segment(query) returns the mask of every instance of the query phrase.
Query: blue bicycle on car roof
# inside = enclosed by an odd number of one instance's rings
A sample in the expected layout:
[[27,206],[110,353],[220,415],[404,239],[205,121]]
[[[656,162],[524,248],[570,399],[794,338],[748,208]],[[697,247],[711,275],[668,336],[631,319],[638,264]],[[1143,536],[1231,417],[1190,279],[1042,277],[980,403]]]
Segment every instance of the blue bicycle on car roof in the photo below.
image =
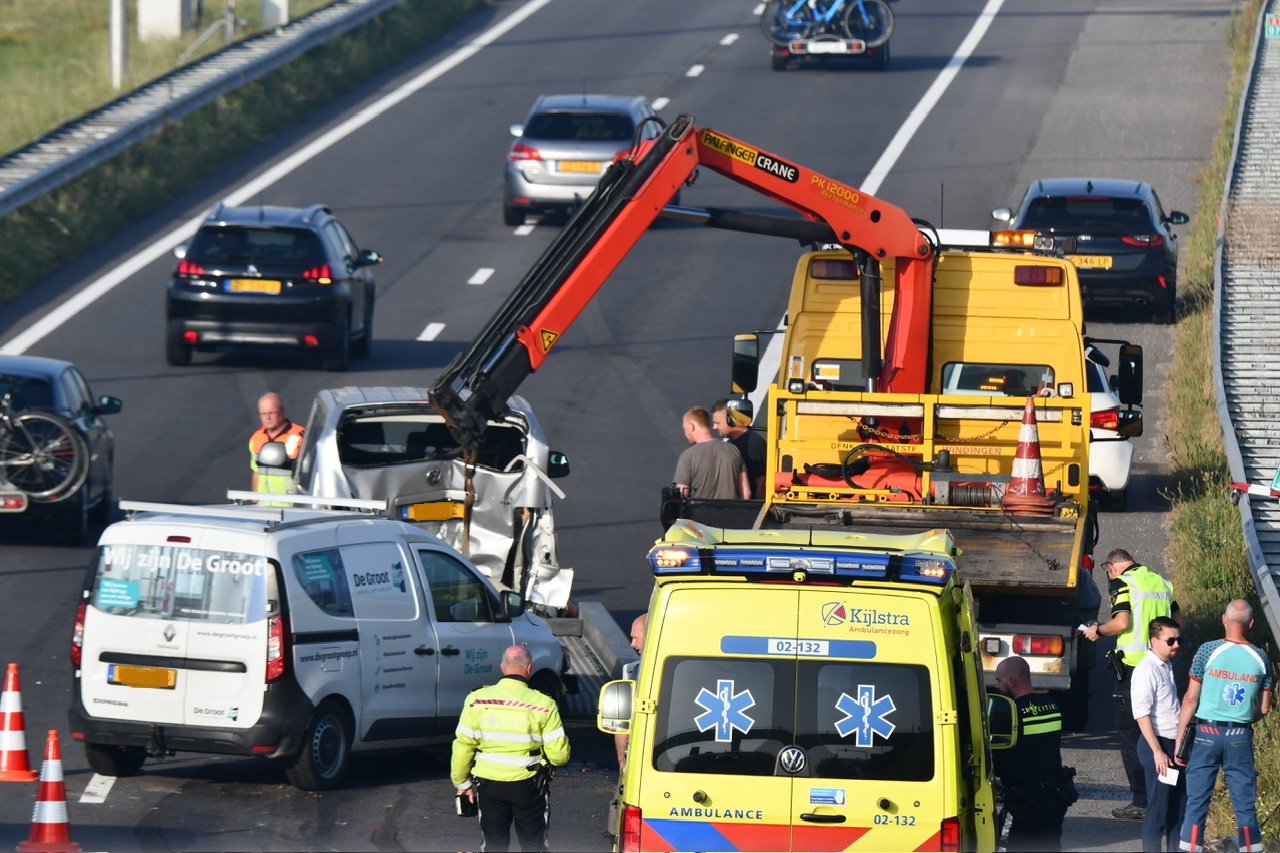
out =
[[878,67],[886,67],[888,59],[887,43],[894,29],[894,14],[884,0],[768,0],[761,16],[761,28],[774,47],[774,70],[780,70],[788,57],[810,55],[867,54],[875,59]]

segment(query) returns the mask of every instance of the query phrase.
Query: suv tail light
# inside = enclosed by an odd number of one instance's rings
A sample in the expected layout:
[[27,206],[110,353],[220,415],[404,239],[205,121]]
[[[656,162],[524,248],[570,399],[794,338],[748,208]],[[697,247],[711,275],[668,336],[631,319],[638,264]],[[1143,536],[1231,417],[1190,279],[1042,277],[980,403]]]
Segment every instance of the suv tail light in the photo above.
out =
[[182,259],[178,265],[176,272],[177,276],[202,276],[206,274],[205,268],[201,265],[188,259]]
[[1146,248],[1158,248],[1164,245],[1164,239],[1162,235],[1158,234],[1137,234],[1122,237],[1122,241],[1126,244]]
[[81,665],[83,646],[85,621],[87,612],[87,603],[83,602],[77,606],[69,655],[74,667],[78,669]]
[[1092,412],[1090,418],[1090,424],[1092,428],[1105,429],[1114,431],[1118,431],[1120,426],[1119,419],[1119,408],[1111,408],[1109,409]]
[[271,683],[279,680],[284,676],[289,652],[287,631],[283,615],[276,615],[269,618],[268,631],[266,673],[266,682]]
[[513,145],[509,154],[509,160],[513,161],[534,160],[540,161],[542,158],[540,152],[536,149],[522,144],[518,144]]
[[642,810],[636,806],[624,805],[621,820],[621,827],[619,839],[620,843],[619,850],[624,851],[640,851],[640,830],[642,822]]
[[958,817],[947,817],[941,823],[939,837],[939,851],[960,851],[960,825]]
[[326,285],[331,284],[332,280],[331,276],[332,272],[329,264],[323,264],[306,269],[302,272],[301,277],[303,280],[312,281],[319,284]]
[[1064,642],[1062,636],[1050,635],[1025,635],[1020,634],[1012,636],[1011,647],[1014,654],[1023,655],[1059,656],[1063,653]]

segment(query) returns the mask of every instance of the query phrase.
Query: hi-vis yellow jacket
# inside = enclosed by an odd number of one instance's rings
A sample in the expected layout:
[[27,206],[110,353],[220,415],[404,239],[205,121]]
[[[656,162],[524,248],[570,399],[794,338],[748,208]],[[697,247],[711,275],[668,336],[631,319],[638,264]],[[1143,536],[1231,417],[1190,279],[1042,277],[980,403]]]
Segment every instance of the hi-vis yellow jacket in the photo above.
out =
[[523,677],[507,675],[493,685],[476,690],[468,695],[456,731],[452,751],[451,778],[456,788],[465,789],[471,785],[471,776],[494,781],[520,781],[534,776],[542,763],[563,767],[569,760],[570,746],[555,702],[544,694],[529,687]]

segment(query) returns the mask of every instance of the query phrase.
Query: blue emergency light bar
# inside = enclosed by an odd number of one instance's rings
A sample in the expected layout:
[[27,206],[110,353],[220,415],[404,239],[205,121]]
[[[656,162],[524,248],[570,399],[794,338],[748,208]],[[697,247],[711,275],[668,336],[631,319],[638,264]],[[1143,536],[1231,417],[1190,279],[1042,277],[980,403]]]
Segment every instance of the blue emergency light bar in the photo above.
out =
[[674,545],[659,545],[650,550],[648,558],[655,576],[692,575],[718,575],[747,577],[755,579],[784,578],[796,580],[798,574],[813,581],[866,579],[906,581],[945,585],[956,568],[950,557],[934,554],[804,549],[785,550],[733,547],[702,548]]

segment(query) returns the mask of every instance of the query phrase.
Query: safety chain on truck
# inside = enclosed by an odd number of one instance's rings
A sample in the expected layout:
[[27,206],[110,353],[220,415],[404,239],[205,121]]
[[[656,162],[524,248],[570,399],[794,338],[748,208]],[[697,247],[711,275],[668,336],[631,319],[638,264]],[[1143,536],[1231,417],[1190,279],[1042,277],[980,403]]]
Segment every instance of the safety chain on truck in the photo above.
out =
[[[860,433],[897,443],[923,442],[924,438],[923,434],[902,435],[893,433],[878,427],[867,425],[861,417],[854,417],[856,428]],[[968,438],[939,436],[934,443],[951,443],[955,444],[976,443],[989,438],[1014,421],[1012,418],[998,423],[990,430],[982,434]]]

